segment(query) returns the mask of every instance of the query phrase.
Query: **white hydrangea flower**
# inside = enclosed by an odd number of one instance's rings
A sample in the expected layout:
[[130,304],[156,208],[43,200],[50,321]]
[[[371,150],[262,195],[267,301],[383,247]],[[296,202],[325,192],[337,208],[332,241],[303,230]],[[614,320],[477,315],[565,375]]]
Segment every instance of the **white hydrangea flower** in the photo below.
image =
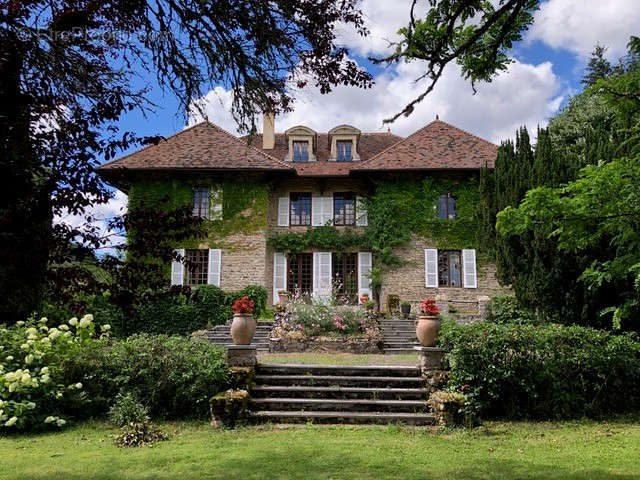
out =
[[14,357],[10,355],[6,357],[6,361],[10,361],[14,360]]
[[57,426],[60,427],[64,426],[66,423],[67,422],[63,419],[58,419],[56,422]]
[[79,382],[75,384],[75,388],[78,389],[82,389],[83,386],[82,383]]
[[31,379],[30,373],[26,372],[21,375],[21,382],[24,383],[29,383]]
[[102,324],[101,330],[104,332],[109,331],[111,328],[112,327],[108,324],[104,324],[103,326]]
[[45,366],[41,368],[40,372],[43,376],[44,375],[49,373],[49,367],[47,366]]
[[58,326],[58,329],[64,331],[68,331],[69,329],[68,325],[62,324]]
[[86,328],[89,326],[90,322],[90,321],[86,316],[79,320],[78,328]]
[[27,343],[23,343],[20,348],[23,350],[28,350],[29,348],[29,344]]
[[28,402],[27,404],[27,408],[31,409],[35,409],[36,405],[36,403],[32,402]]
[[5,426],[8,427],[12,426],[17,422],[17,418],[18,417],[14,416],[5,422]]
[[75,316],[68,321],[69,325],[76,326],[78,324],[78,320]]
[[56,328],[52,328],[49,332],[49,338],[53,340],[59,337],[61,334],[60,330],[59,330]]
[[53,422],[57,419],[55,418],[57,417],[49,416],[45,418],[44,423],[46,423],[48,424]]
[[26,323],[23,321],[18,321],[17,323],[16,321],[16,326],[20,327],[24,325]]
[[46,374],[41,377],[41,382],[46,384],[50,382],[50,376],[47,374]]
[[41,323],[47,323],[48,320],[47,317],[41,317],[39,321]]
[[24,360],[27,365],[31,364],[32,363],[34,359],[34,355],[32,354],[30,354],[26,356]]

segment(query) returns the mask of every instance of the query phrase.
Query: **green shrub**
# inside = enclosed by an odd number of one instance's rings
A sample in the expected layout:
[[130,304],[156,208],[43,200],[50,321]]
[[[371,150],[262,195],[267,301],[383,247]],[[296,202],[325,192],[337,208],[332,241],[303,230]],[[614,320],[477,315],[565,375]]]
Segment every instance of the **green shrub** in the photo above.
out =
[[[82,404],[86,396],[83,384],[66,376],[63,367],[66,359],[75,356],[79,349],[93,349],[102,342],[94,338],[95,330],[91,315],[87,315],[79,320],[73,318],[57,327],[47,328],[47,319],[21,321],[9,328],[0,325],[0,429],[33,430],[55,427],[61,427],[67,423],[66,414],[68,405]],[[105,324],[103,331],[109,330]]]
[[506,324],[507,323],[535,323],[535,317],[533,312],[520,306],[519,303],[515,297],[510,295],[500,295],[492,298],[488,306],[488,315],[487,320],[494,323]]
[[213,285],[203,285],[196,288],[191,295],[190,301],[195,303],[197,314],[202,321],[204,326],[212,326],[225,324],[232,316],[231,306],[228,294],[218,287]]
[[[218,347],[205,340],[190,339],[177,336],[138,334],[114,342],[110,345],[104,344],[100,348],[84,349],[66,363],[65,367],[68,376],[85,384],[90,403],[85,409],[84,416],[103,416],[119,392],[129,392],[148,408],[151,418],[205,418],[208,413],[208,401],[210,397],[227,388],[230,380],[229,371],[225,361],[224,349]],[[75,411],[76,416],[84,413]]]
[[128,424],[121,428],[119,434],[115,435],[113,439],[116,446],[121,447],[139,447],[148,446],[160,441],[168,440],[169,437],[163,432],[148,421],[138,423]]
[[149,419],[148,410],[145,406],[141,404],[133,394],[128,393],[126,394],[119,394],[117,395],[114,403],[109,410],[108,415],[109,421],[118,427],[122,427],[131,423],[141,423],[146,421]]
[[265,288],[259,285],[248,285],[239,291],[234,293],[230,293],[229,304],[230,306],[234,300],[245,295],[254,301],[255,305],[254,316],[257,318],[264,316],[266,313],[266,307],[268,294]]
[[167,291],[157,292],[154,298],[145,303],[138,306],[134,309],[134,318],[128,327],[128,333],[143,332],[153,334],[179,335],[186,336],[192,332],[204,328],[207,324],[207,319],[197,304],[184,295],[180,294],[175,295]]
[[591,417],[640,409],[640,342],[630,335],[616,335],[585,327],[572,326],[568,327],[552,324],[540,326],[519,324],[499,324],[487,323],[462,326],[449,322],[444,322],[439,344],[450,351],[446,356],[451,368],[449,387],[456,391],[465,391],[470,415],[482,417],[524,418],[537,419]]

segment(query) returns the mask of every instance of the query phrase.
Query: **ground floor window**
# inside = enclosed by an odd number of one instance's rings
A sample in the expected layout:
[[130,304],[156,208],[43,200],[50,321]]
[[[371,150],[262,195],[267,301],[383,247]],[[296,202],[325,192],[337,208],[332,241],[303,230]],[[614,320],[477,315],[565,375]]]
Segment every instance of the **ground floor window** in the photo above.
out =
[[461,287],[461,251],[438,251],[438,270],[439,286],[448,286]]
[[200,285],[207,284],[208,277],[209,249],[187,249],[185,252],[185,278],[184,285]]
[[313,277],[312,273],[313,257],[312,253],[301,253],[288,258],[287,281],[287,290],[291,293],[301,292],[302,293],[311,293],[313,286]]
[[332,260],[332,267],[333,287],[334,293],[343,303],[354,304],[358,304],[358,273],[357,269],[358,253],[347,253],[335,254],[334,252]]

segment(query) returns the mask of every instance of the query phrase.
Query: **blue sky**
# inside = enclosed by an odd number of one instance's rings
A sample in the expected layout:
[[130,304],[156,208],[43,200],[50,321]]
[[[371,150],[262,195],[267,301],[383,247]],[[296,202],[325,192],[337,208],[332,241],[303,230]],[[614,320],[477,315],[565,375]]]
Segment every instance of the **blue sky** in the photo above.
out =
[[[433,120],[437,114],[441,119],[496,143],[513,136],[516,129],[524,125],[534,132],[538,125],[543,125],[575,94],[581,90],[580,79],[590,53],[597,42],[609,47],[608,57],[614,63],[623,55],[630,35],[640,35],[640,0],[548,0],[541,5],[533,25],[512,53],[516,61],[489,84],[479,85],[477,94],[473,95],[470,85],[461,79],[456,64],[447,68],[437,87],[415,110],[409,118],[402,117],[389,127],[381,122],[422,92],[424,85],[413,82],[422,72],[420,62],[402,63],[386,68],[375,67],[365,58],[384,55],[388,48],[387,39],[393,40],[396,30],[407,23],[411,0],[362,0],[362,10],[371,34],[363,39],[347,28],[337,30],[339,41],[350,49],[351,56],[372,73],[376,82],[375,87],[367,91],[340,86],[328,95],[321,95],[312,87],[296,93],[297,101],[293,112],[276,118],[276,131],[282,131],[294,125],[304,124],[318,131],[326,131],[339,124],[351,124],[364,131],[390,131],[404,137]],[[164,92],[156,86],[150,93],[150,99],[158,106],[144,118],[139,112],[130,112],[118,122],[122,131],[132,131],[139,135],[170,135],[203,119],[198,117],[185,118],[178,110],[178,102],[171,92]],[[230,114],[232,92],[223,84],[203,96],[201,104],[207,119],[236,134],[236,125]],[[126,209],[126,196],[118,191],[113,201],[106,205],[97,206],[92,213],[106,219]],[[155,79],[142,72],[141,84],[155,85]],[[62,220],[80,224],[82,219],[69,216]]]

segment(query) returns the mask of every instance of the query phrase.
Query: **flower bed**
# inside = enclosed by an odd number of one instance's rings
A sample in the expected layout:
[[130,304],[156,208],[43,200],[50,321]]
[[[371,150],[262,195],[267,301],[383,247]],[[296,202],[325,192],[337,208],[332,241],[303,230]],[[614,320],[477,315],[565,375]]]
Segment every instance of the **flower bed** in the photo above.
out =
[[376,314],[360,307],[350,306],[337,306],[327,302],[318,301],[302,296],[295,296],[275,314],[273,332],[270,341],[270,352],[333,351],[356,353],[380,353],[382,349],[382,334]]

